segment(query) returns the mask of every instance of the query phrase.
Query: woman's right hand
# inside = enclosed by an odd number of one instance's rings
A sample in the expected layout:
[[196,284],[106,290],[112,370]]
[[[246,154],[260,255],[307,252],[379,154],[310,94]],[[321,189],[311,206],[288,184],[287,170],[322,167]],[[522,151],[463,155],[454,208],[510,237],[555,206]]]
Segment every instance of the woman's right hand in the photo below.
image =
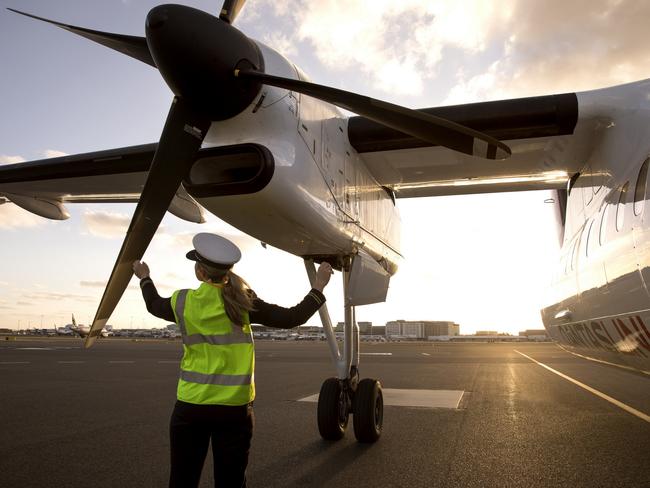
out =
[[320,263],[320,265],[316,273],[316,278],[314,283],[313,288],[321,292],[322,292],[325,287],[328,283],[333,273],[331,265],[326,262]]
[[145,263],[137,260],[135,261],[134,261],[132,266],[134,273],[139,279],[143,279],[144,278],[149,277],[150,273],[149,266]]

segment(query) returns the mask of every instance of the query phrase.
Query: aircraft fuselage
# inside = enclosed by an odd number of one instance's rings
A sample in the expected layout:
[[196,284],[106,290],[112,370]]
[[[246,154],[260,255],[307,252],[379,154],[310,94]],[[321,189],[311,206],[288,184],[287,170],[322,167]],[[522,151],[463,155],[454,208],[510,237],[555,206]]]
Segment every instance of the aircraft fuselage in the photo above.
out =
[[544,324],[553,339],[571,350],[600,360],[624,364],[635,369],[650,372],[650,207],[647,181],[650,150],[650,82],[646,81],[578,95],[581,109],[594,121],[595,138],[598,142],[571,188],[567,199],[566,224],[559,266],[542,313]]

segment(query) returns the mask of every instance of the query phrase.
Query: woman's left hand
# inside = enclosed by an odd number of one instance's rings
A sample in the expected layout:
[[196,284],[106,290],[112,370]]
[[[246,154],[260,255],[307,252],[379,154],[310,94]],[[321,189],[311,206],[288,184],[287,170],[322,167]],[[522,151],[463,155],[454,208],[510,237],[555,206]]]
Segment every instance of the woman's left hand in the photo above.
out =
[[149,266],[145,263],[137,260],[135,261],[134,261],[132,266],[134,273],[139,279],[143,279],[144,278],[149,277],[150,273]]

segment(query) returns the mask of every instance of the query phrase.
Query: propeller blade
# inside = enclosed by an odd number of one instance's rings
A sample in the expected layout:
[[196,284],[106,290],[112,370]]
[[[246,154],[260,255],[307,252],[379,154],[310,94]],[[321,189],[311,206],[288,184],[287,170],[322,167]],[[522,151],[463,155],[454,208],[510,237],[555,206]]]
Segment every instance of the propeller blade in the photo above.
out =
[[123,294],[133,274],[132,267],[133,261],[141,259],[144,254],[182,181],[195,161],[195,157],[212,122],[202,115],[197,114],[186,101],[177,97],[172,104],[155,153],[148,176],[125,238],[85,343],[86,348],[90,347],[100,334]]
[[246,1],[247,0],[224,0],[224,1],[219,17],[221,20],[229,24],[232,24],[243,7]]
[[12,12],[49,23],[98,43],[150,65],[156,68],[156,65],[151,55],[145,38],[141,37],[111,33],[98,31],[66,24],[40,17],[14,9],[8,8]]
[[443,146],[462,153],[483,158],[500,160],[508,158],[511,154],[510,148],[505,144],[485,134],[445,119],[390,103],[338,89],[299,80],[283,78],[251,70],[235,70],[235,76],[247,80],[255,80],[265,84],[298,92],[333,104],[392,128],[433,144]]

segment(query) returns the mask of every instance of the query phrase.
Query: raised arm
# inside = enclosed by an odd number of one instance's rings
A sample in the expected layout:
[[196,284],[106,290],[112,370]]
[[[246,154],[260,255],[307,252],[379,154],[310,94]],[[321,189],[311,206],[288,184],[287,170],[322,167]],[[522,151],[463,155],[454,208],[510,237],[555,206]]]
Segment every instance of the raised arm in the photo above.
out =
[[269,304],[258,298],[255,299],[254,304],[255,310],[251,311],[249,315],[251,323],[256,323],[275,328],[292,328],[303,324],[325,303],[326,299],[322,292],[325,287],[328,283],[332,274],[332,267],[327,263],[323,263],[318,267],[314,288],[304,297],[302,301],[293,307],[289,308],[282,307],[274,304]]
[[140,286],[147,309],[151,314],[157,317],[172,322],[176,321],[171,304],[171,298],[166,298],[160,297],[154,284],[150,276],[150,272],[146,263],[138,261],[134,261],[133,266],[134,273],[140,280]]

